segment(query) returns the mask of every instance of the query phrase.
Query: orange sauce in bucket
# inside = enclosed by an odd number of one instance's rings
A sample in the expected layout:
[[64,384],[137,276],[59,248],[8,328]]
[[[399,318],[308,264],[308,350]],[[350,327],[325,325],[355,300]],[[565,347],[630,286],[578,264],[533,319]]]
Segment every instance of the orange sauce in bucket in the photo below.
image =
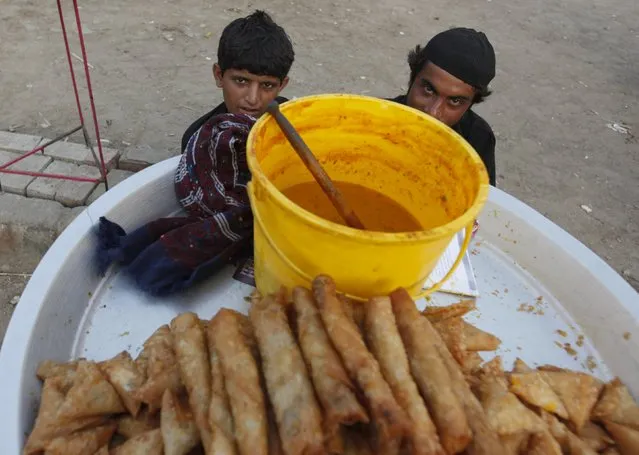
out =
[[[370,231],[393,233],[421,231],[425,229],[421,223],[403,207],[395,201],[384,194],[357,184],[347,182],[337,181],[335,185],[342,193],[366,228]],[[320,217],[332,222],[344,225],[345,223],[319,185],[313,181],[309,181],[292,186],[283,190],[282,193],[293,202],[304,209]]]

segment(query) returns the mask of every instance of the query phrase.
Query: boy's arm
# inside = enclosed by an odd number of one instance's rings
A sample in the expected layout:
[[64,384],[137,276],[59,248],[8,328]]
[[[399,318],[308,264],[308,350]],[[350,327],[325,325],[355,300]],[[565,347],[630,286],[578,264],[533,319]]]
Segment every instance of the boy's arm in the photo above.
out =
[[496,187],[496,168],[495,151],[496,139],[493,131],[489,124],[482,118],[474,112],[468,111],[469,118],[473,120],[465,125],[460,121],[460,128],[453,128],[463,136],[476,151],[482,160],[487,170],[489,178],[489,184]]
[[496,140],[494,135],[491,131],[482,150],[481,157],[485,164],[488,172],[490,185],[496,186],[496,173],[495,152],[495,148]]

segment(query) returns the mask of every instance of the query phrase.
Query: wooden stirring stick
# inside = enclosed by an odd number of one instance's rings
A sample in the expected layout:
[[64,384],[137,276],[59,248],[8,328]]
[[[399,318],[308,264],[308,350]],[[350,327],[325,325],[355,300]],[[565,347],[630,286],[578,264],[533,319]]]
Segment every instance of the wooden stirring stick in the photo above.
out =
[[319,162],[298,133],[293,126],[281,112],[277,101],[273,101],[268,105],[267,110],[275,119],[290,143],[338,212],[340,216],[344,219],[348,226],[357,229],[365,230],[364,226],[346,200],[343,195],[334,184]]

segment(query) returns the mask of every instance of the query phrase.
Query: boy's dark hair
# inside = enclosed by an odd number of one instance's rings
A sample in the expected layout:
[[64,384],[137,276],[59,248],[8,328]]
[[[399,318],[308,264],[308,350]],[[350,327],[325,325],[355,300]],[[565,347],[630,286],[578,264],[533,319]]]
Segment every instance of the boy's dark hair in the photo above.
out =
[[[419,45],[409,52],[407,60],[410,68],[409,90],[418,75],[429,61],[427,57],[427,47],[423,47]],[[473,85],[476,90],[475,95],[472,101],[474,104],[478,104],[484,101],[485,98],[489,96],[493,92],[487,87],[481,87]]]
[[257,75],[273,76],[282,80],[287,76],[294,61],[294,51],[290,39],[282,27],[276,24],[266,12],[257,9],[255,12],[246,17],[237,19],[228,24],[223,31],[219,42],[217,56],[218,64],[223,72],[229,69],[236,69],[245,70]]

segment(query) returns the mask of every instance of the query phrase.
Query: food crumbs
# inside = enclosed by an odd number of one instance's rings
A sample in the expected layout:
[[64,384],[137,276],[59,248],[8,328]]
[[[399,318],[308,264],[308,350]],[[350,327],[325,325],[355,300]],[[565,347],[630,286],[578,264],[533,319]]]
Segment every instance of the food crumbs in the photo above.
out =
[[582,347],[584,343],[584,335],[579,335],[576,342],[577,346]]
[[524,312],[536,315],[544,315],[544,311],[543,310],[532,305],[525,303],[521,303],[517,310],[517,311],[522,312]]
[[537,297],[535,301],[535,306],[537,310],[537,313],[534,314],[539,314],[543,315],[544,313],[543,309],[545,305],[543,301],[543,297],[539,296],[541,297]]
[[558,347],[563,349],[563,346],[560,342],[556,341],[554,342]]
[[626,340],[628,340],[632,337],[631,336],[630,332],[626,332],[623,334],[623,338]]
[[88,292],[88,296],[91,297],[92,297],[92,292]]
[[597,367],[597,364],[592,356],[588,356],[586,360],[586,365],[589,370],[589,371],[593,372]]
[[558,329],[557,331],[556,329],[556,333],[563,337],[566,337],[568,333],[563,330]]
[[118,336],[122,337],[130,335],[130,332],[128,331],[126,331],[122,333]]
[[577,351],[575,351],[572,347],[570,343],[564,343],[563,348],[568,354],[572,356],[576,356],[577,355]]
[[505,288],[504,290],[504,294],[505,292],[506,294],[509,292],[508,288]]

